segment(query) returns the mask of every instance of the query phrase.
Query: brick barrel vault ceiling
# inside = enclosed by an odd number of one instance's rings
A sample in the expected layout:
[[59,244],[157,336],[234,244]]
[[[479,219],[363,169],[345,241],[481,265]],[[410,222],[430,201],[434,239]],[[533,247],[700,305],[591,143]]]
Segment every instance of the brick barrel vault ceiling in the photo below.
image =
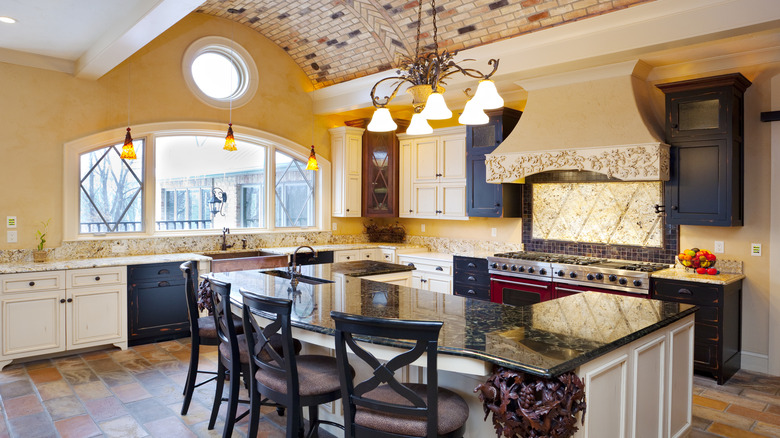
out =
[[[208,0],[196,11],[234,20],[255,30],[284,49],[307,74],[315,88],[321,88],[344,81],[394,68],[400,55],[414,53],[418,0]],[[440,0],[436,2],[439,48],[453,51],[465,49],[553,26],[652,1],[648,0]],[[422,45],[430,50],[433,40],[433,32],[430,3],[423,4]],[[242,11],[238,13],[227,12],[231,8]],[[487,65],[476,68],[487,70]]]

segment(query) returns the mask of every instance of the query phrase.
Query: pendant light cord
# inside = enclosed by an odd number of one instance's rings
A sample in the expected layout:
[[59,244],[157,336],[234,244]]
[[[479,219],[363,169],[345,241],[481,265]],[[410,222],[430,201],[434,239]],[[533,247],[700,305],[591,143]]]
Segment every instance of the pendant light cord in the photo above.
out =
[[433,35],[434,43],[434,51],[437,57],[439,56],[438,49],[437,31],[438,31],[437,27],[436,12],[436,0],[432,0],[432,15],[433,21],[434,37]]
[[131,63],[128,63],[128,75],[127,84],[128,82],[127,89],[127,120],[128,118],[127,124],[128,128],[130,125],[130,120],[131,98],[131,91],[130,93],[131,85]]
[[421,28],[421,22],[422,4],[423,0],[419,0],[418,5],[418,17],[416,35],[416,40],[415,58],[419,57],[420,51]]

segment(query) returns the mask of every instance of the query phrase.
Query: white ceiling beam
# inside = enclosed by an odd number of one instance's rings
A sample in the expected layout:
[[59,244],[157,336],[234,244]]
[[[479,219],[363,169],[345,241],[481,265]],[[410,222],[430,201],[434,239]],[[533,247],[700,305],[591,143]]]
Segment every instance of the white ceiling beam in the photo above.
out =
[[128,14],[127,20],[112,27],[110,31],[97,40],[75,63],[75,76],[84,79],[97,79],[104,75],[201,5],[204,0],[154,0],[143,4],[132,14]]

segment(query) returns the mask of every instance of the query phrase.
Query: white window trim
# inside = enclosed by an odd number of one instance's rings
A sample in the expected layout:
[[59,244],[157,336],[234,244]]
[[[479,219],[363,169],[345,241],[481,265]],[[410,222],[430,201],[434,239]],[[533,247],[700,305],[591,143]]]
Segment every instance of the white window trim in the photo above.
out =
[[[219,235],[221,230],[181,230],[155,231],[156,180],[155,175],[155,141],[157,137],[181,135],[203,135],[224,137],[226,130],[225,123],[194,122],[186,121],[153,123],[131,126],[133,139],[145,138],[144,153],[144,183],[143,198],[145,231],[140,233],[107,233],[103,235],[93,235],[79,234],[79,218],[80,186],[79,157],[86,152],[121,143],[125,135],[125,128],[108,130],[69,142],[64,144],[63,195],[63,241],[114,239],[118,238],[202,235]],[[311,231],[328,231],[331,226],[331,162],[318,155],[319,172],[315,172],[315,226],[307,228],[275,228],[274,212],[275,206],[275,181],[266,180],[266,191],[265,228],[242,228],[241,233],[256,233]],[[275,153],[277,149],[294,158],[306,162],[310,153],[310,148],[277,135],[260,130],[233,124],[236,140],[255,144],[266,147],[266,165],[268,169],[275,169]],[[272,172],[266,172],[269,179]]]
[[[254,97],[258,87],[259,77],[256,65],[250,53],[242,46],[227,38],[216,36],[207,36],[194,41],[185,51],[182,61],[182,73],[186,84],[193,94],[204,103],[210,106],[222,109],[237,108],[246,104]],[[241,87],[238,91],[238,96],[231,98],[219,99],[206,95],[195,82],[192,72],[192,63],[199,55],[211,51],[218,52],[231,59],[237,66],[242,82]]]

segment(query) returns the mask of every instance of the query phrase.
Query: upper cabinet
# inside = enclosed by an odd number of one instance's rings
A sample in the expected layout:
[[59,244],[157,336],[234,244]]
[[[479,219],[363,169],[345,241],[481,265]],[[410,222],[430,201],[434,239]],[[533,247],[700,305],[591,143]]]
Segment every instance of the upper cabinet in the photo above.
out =
[[487,111],[489,118],[489,123],[484,125],[468,125],[466,132],[467,169],[467,212],[469,217],[520,217],[522,213],[522,184],[492,184],[486,182],[485,156],[490,153],[511,133],[523,112],[505,108]]
[[743,93],[752,84],[743,75],[737,73],[725,75],[657,85],[666,95],[666,140],[671,144],[670,159],[670,178],[665,187],[667,223],[683,225],[741,226],[743,222],[743,194],[744,188],[743,165]]
[[466,219],[466,136],[465,127],[435,129],[433,134],[425,136],[409,136],[399,133],[400,147],[400,217],[432,218],[441,219]]
[[364,129],[353,127],[340,127],[329,129],[331,135],[332,175],[332,217],[361,217],[362,178],[362,138]]

